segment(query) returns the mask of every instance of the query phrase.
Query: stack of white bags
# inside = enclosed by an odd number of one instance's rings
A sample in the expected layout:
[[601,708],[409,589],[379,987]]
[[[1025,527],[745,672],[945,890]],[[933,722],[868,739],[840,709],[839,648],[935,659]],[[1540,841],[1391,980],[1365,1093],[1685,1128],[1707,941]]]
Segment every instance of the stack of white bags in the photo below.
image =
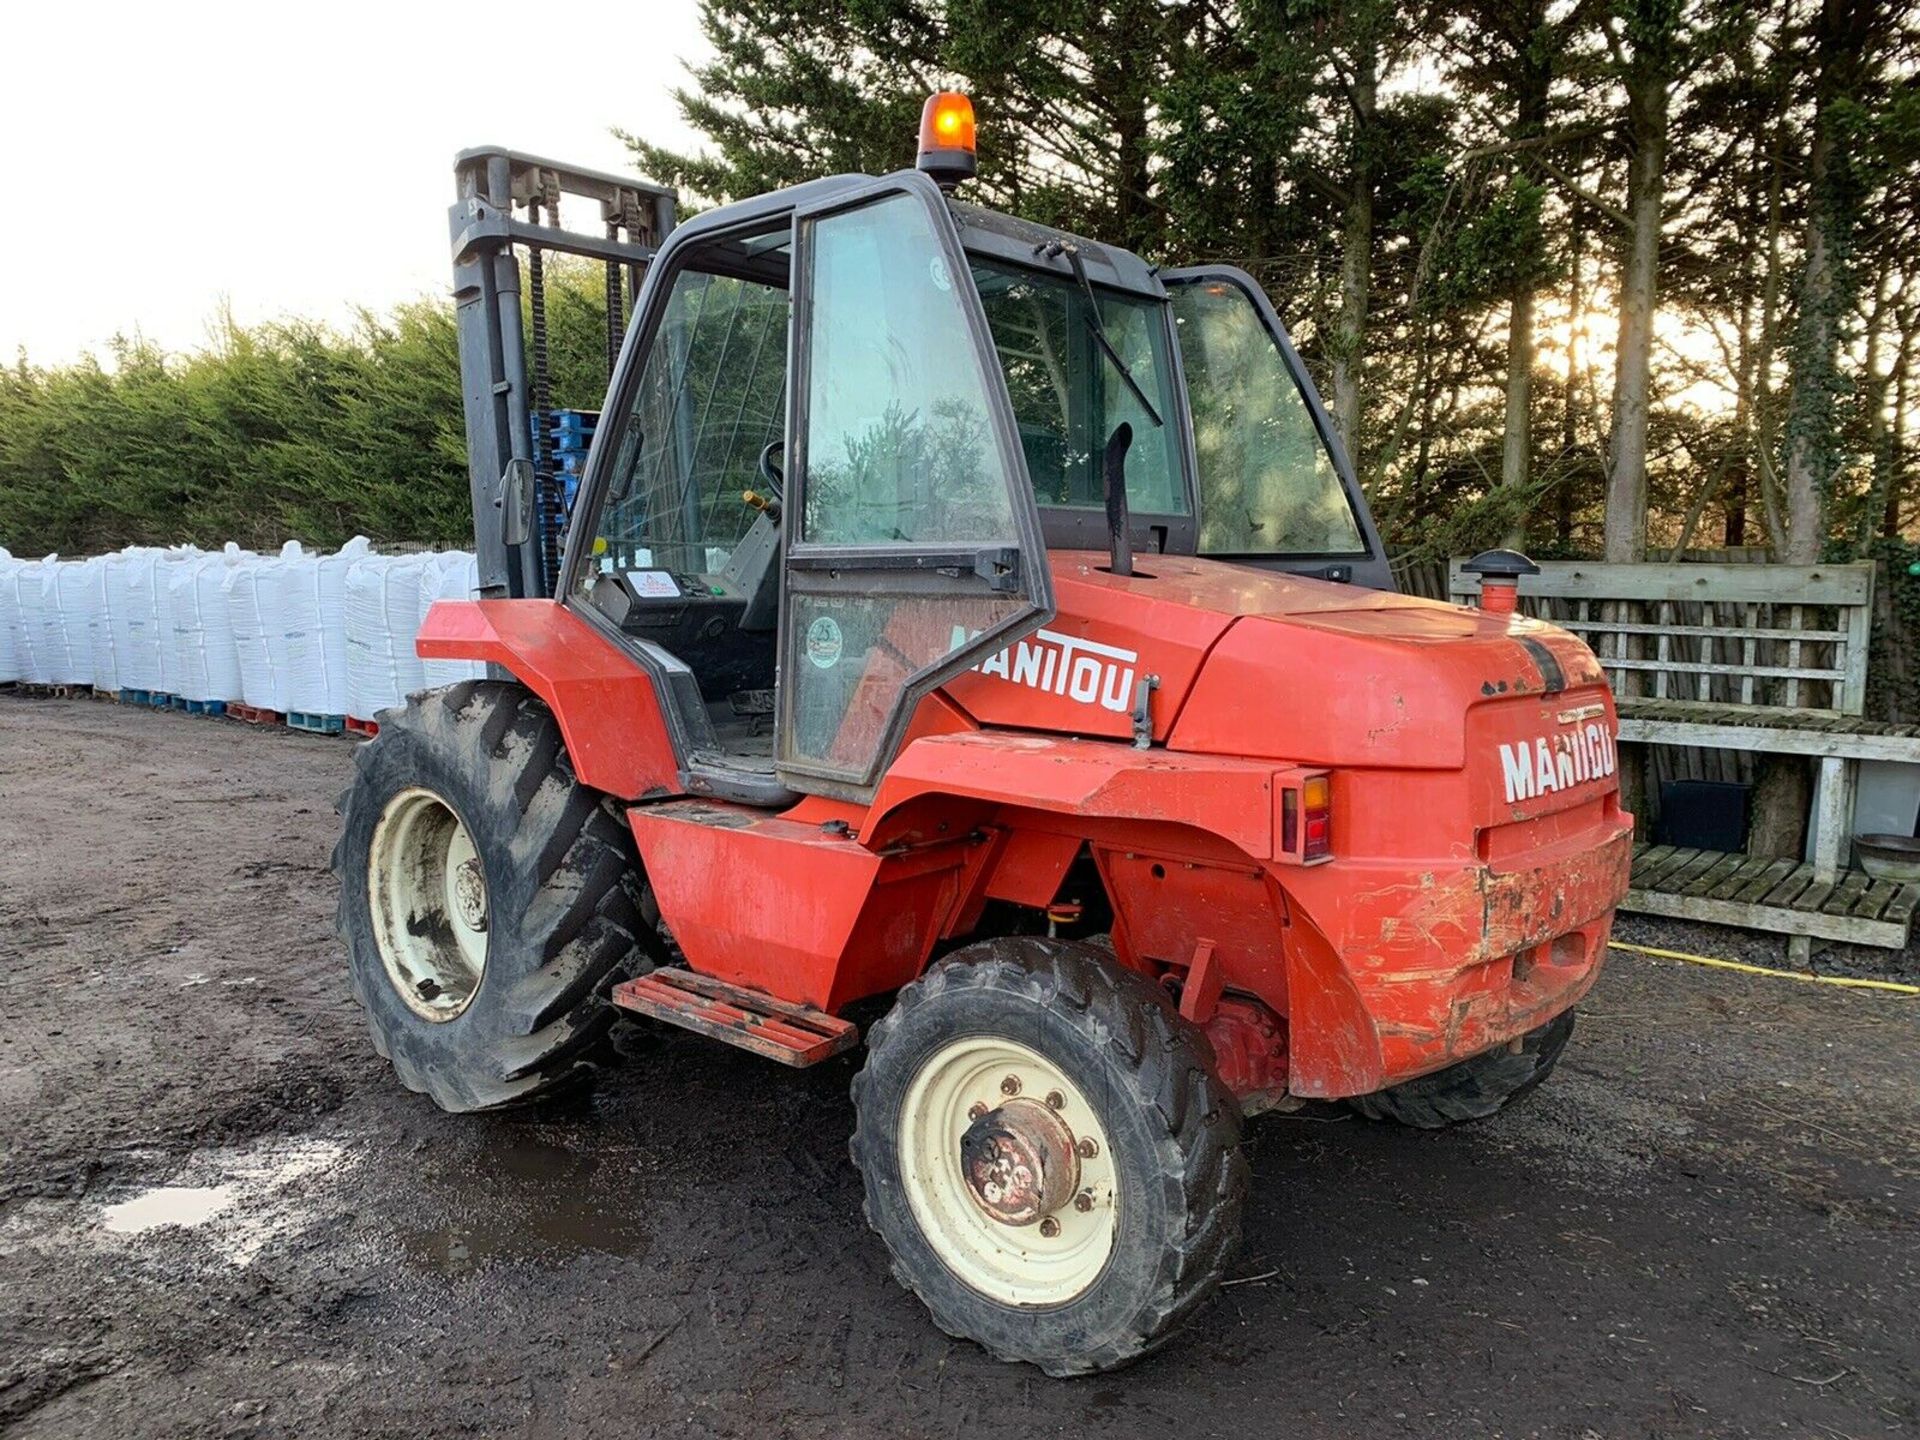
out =
[[424,614],[438,598],[470,598],[477,593],[477,563],[469,552],[377,556],[366,539],[358,537],[336,552],[319,555],[291,541],[276,555],[260,556],[230,543],[217,552],[140,547],[82,560],[19,560],[0,548],[0,682],[143,690],[205,703],[238,703],[266,710],[373,719],[418,690],[484,676],[485,667],[468,661],[420,661],[413,646]]

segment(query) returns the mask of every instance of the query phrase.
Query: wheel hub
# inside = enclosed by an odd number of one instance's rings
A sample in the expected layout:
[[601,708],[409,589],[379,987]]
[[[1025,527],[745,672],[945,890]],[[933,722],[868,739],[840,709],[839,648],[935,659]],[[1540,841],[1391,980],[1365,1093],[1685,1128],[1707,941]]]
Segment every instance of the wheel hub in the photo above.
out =
[[476,855],[467,859],[458,865],[454,872],[454,898],[459,915],[468,928],[475,931],[485,931],[487,927],[487,898],[484,872]]
[[1067,1203],[1079,1186],[1079,1159],[1074,1135],[1054,1109],[1037,1100],[1016,1098],[975,1118],[961,1139],[962,1171],[970,1197],[990,1219],[1011,1226],[1031,1226]]

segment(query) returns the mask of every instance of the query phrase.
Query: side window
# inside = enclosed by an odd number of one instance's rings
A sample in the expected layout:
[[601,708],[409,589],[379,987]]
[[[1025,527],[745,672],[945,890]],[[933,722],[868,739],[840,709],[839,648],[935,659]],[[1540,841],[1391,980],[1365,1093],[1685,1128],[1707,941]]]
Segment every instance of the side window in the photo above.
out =
[[759,484],[758,459],[764,447],[784,434],[788,303],[785,287],[689,269],[674,279],[664,322],[653,340],[612,467],[594,544],[594,561],[583,573],[583,585],[601,571],[654,568],[693,574],[719,572],[756,514],[741,500],[742,492]]
[[1302,392],[1252,298],[1230,281],[1205,280],[1170,285],[1192,414],[1201,503],[1199,549],[1204,555],[1352,556],[1367,551],[1353,508]]
[[954,352],[965,333],[956,286],[921,203],[901,195],[815,222],[814,270],[807,337],[810,348],[802,541],[824,545],[1011,542],[1015,530],[1005,471],[990,426],[986,389],[970,356]]
[[[976,261],[974,274],[1011,398],[1038,505],[1099,510],[1105,503],[1101,460],[1107,438],[1122,420],[1131,423],[1135,438],[1126,464],[1130,508],[1145,514],[1184,514],[1187,507],[1174,428],[1153,425],[1133,393],[1096,347],[1084,294],[1073,280]],[[1100,317],[1112,345],[1159,410],[1173,411],[1163,312],[1159,303],[1100,291]]]

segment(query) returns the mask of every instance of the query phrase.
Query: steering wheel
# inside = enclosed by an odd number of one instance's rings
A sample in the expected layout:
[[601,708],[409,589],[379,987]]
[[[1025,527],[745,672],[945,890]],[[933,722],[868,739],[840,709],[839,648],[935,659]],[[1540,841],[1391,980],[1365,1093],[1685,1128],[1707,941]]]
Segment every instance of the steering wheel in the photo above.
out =
[[782,470],[774,463],[774,455],[784,450],[784,439],[775,439],[766,445],[759,454],[757,467],[760,474],[774,490],[777,496],[784,488],[784,478]]

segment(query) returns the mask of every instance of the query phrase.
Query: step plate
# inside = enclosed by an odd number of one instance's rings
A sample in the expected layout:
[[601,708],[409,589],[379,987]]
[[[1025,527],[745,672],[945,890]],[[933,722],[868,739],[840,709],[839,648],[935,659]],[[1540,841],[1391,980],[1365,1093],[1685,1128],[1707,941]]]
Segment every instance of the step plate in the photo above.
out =
[[676,967],[666,967],[618,985],[611,994],[615,1005],[710,1037],[797,1068],[813,1065],[855,1046],[860,1032],[852,1022],[803,1006]]

